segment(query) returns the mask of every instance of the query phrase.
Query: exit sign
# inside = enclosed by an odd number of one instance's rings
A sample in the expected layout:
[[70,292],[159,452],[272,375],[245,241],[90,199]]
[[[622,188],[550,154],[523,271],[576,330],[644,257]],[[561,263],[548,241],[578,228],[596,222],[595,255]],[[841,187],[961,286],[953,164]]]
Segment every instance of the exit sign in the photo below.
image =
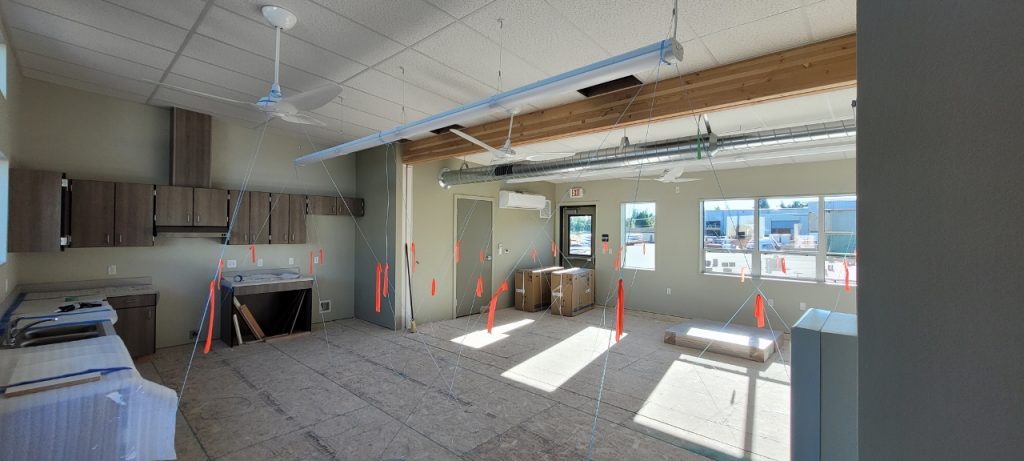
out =
[[584,189],[581,187],[573,187],[569,189],[569,197],[572,198],[582,198],[584,195]]

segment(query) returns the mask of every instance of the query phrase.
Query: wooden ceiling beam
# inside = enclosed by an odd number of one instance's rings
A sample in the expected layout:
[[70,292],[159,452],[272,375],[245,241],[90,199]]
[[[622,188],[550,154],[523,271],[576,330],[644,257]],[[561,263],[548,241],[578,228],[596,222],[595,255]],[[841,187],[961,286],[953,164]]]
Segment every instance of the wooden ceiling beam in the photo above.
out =
[[[638,87],[618,91],[555,107],[516,116],[512,132],[512,146],[519,146],[658,121],[727,109],[763,102],[856,86],[856,34],[833,39],[663,80]],[[479,148],[449,132],[403,144],[403,162],[413,164],[450,158],[481,152]],[[462,130],[493,146],[502,145],[508,132],[508,118]]]

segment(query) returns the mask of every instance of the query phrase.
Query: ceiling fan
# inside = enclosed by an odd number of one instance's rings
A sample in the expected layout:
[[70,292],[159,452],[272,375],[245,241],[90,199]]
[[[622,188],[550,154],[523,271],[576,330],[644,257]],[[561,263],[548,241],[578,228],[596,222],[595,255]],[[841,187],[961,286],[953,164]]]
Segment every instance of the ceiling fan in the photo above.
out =
[[558,159],[575,155],[575,152],[560,152],[528,153],[525,155],[519,155],[511,146],[511,140],[514,117],[519,113],[519,109],[513,109],[508,111],[510,115],[508,134],[504,143],[501,148],[495,148],[472,136],[458,129],[453,128],[448,131],[482,148],[494,156],[492,163],[508,160],[542,161]]
[[283,95],[279,86],[280,44],[281,32],[291,29],[297,22],[297,17],[289,11],[277,6],[268,5],[261,8],[262,14],[275,29],[274,80],[268,94],[255,102],[246,102],[167,84],[162,82],[151,82],[162,86],[186,93],[252,109],[257,110],[271,117],[275,117],[291,123],[325,126],[324,122],[312,116],[301,113],[317,109],[337,98],[343,89],[340,85],[332,83],[304,92],[287,96]]
[[697,181],[701,178],[681,177],[684,173],[684,166],[677,166],[663,170],[662,176],[656,177],[640,177],[620,178],[627,180],[651,180],[663,183],[679,183]]

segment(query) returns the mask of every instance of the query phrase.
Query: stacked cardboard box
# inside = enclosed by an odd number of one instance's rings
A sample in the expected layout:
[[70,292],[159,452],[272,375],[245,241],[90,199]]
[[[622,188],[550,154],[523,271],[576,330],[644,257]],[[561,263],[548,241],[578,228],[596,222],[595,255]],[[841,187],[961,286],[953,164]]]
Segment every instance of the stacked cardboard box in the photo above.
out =
[[550,273],[562,269],[561,265],[553,267],[517,270],[515,277],[515,307],[520,310],[531,312],[542,310],[548,307],[551,303]]
[[551,313],[566,316],[573,316],[586,311],[593,307],[595,298],[595,279],[593,270],[582,268],[573,268],[551,272]]

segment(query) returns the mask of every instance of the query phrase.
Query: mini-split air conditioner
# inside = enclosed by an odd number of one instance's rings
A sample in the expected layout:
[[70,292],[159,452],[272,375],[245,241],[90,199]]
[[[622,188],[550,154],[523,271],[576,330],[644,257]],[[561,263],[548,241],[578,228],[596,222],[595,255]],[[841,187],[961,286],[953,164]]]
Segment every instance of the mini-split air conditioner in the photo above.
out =
[[499,192],[499,208],[506,209],[516,209],[539,210],[544,209],[546,205],[546,197],[542,195],[527,194],[503,190]]

